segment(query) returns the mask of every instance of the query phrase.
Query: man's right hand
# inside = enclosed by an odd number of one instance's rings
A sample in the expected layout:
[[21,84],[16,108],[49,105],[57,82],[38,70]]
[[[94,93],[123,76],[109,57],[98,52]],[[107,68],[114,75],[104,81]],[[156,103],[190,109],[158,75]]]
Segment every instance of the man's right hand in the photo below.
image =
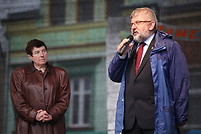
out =
[[[125,44],[130,40],[126,38],[125,39],[124,38],[120,44],[119,44],[117,48],[117,52],[120,53],[121,50],[124,45]],[[128,51],[134,44],[135,43],[131,42],[124,53],[121,55],[125,55],[129,52]]]
[[37,121],[43,121],[44,119],[49,117],[47,112],[42,110],[38,110],[35,118]]

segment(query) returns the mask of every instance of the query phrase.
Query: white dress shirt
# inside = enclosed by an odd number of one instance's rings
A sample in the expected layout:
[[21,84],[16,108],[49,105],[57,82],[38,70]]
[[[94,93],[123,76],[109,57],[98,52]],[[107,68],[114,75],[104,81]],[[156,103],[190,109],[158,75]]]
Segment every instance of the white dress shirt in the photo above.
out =
[[[146,42],[146,44],[143,48],[142,59],[141,57],[140,65],[144,57],[151,42],[155,35],[155,34],[156,33],[152,34],[149,38],[144,41],[145,44]],[[140,42],[139,44],[138,42],[137,49],[138,50]]]

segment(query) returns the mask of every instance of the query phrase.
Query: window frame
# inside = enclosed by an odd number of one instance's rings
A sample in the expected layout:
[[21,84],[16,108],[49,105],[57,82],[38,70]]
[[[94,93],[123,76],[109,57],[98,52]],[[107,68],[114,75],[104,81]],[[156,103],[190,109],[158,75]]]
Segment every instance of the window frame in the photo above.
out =
[[[92,76],[87,74],[85,75],[72,77],[70,81],[71,89],[71,99],[68,114],[68,124],[67,126],[71,129],[83,128],[84,129],[89,129],[93,127],[92,124],[93,117],[92,106],[93,106],[92,102],[93,89],[93,85]],[[74,118],[73,120],[74,112],[73,114],[74,110],[75,96],[79,95],[78,99],[79,101],[78,107],[78,111],[79,111],[77,115],[79,117],[76,117],[78,122],[76,123],[74,123]],[[89,95],[90,96],[89,101],[89,105],[88,103],[89,108],[90,109],[86,110],[90,112],[86,114],[84,114],[85,109],[84,105],[86,105],[84,100],[85,95]],[[79,80],[79,91],[75,91],[74,87],[74,83],[76,79]],[[86,93],[85,84],[87,84],[83,82],[87,79],[89,79],[90,82],[88,91]],[[84,122],[85,118],[85,116],[88,116],[88,123],[86,123]]]

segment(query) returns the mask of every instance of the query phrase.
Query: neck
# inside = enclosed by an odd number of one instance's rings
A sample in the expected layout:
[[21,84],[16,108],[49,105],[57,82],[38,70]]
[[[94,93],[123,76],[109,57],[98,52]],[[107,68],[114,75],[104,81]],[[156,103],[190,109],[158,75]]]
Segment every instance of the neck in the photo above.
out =
[[46,69],[46,65],[38,65],[34,64],[34,67],[38,70],[42,71],[44,73]]

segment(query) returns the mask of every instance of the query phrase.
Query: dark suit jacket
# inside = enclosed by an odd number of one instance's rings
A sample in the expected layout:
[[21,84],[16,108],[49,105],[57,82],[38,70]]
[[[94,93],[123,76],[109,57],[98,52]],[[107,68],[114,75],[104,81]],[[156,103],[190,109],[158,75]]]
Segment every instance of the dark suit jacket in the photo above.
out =
[[153,39],[144,57],[137,74],[134,73],[135,61],[135,53],[136,47],[133,48],[133,51],[131,57],[128,62],[127,70],[126,75],[126,81],[125,100],[124,125],[124,129],[127,130],[131,129],[136,121],[141,128],[146,129],[153,129],[154,127],[154,89],[151,71],[150,62],[150,53],[153,48],[154,44],[154,39]]

